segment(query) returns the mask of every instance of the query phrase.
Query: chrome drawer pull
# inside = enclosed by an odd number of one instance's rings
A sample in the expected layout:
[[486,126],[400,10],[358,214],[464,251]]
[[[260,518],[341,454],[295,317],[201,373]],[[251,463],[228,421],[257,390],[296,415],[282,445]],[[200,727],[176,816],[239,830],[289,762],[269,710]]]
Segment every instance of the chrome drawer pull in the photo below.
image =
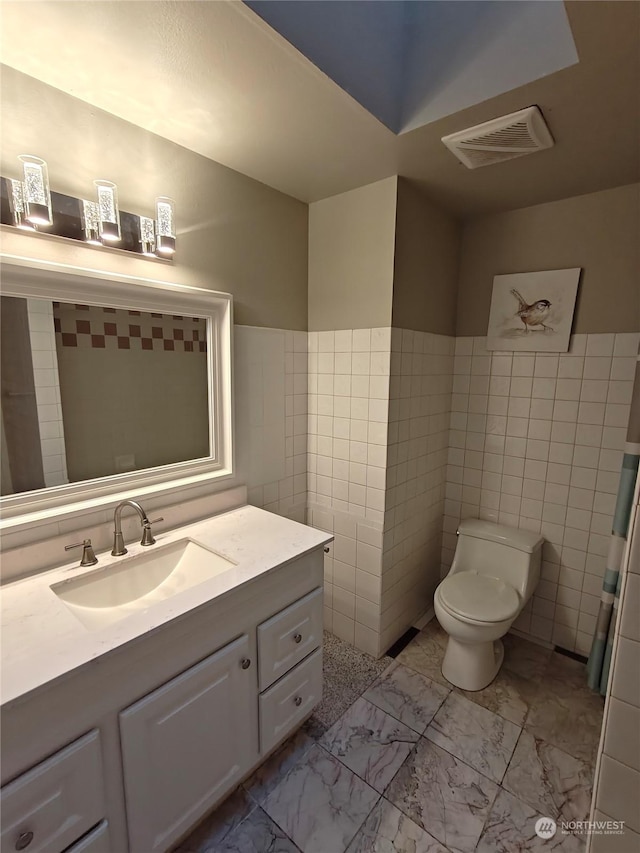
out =
[[296,696],[294,700],[294,704],[298,707],[302,704],[302,697],[298,696]]
[[15,845],[15,849],[20,851],[26,849],[31,843],[34,837],[33,832],[27,831],[20,834],[17,839]]
[[249,658],[243,658],[241,662],[241,666],[243,670],[245,670],[249,668],[251,664],[251,662]]
[[300,633],[296,633],[293,638],[295,643],[298,644],[302,641],[302,636]]

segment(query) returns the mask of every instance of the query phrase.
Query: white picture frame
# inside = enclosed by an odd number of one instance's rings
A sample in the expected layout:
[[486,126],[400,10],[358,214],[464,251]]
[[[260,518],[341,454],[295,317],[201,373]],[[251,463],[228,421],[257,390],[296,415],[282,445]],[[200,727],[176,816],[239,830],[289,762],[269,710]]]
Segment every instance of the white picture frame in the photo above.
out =
[[0,533],[9,532],[27,523],[43,522],[112,506],[123,498],[140,499],[151,495],[229,478],[234,472],[232,366],[233,299],[231,295],[198,287],[26,258],[0,253],[3,295],[39,299],[54,299],[59,301],[172,314],[186,314],[206,320],[209,400],[210,455],[207,457],[0,497]]
[[564,269],[494,276],[493,288],[487,336],[487,350],[533,352],[568,352],[569,342],[581,268]]

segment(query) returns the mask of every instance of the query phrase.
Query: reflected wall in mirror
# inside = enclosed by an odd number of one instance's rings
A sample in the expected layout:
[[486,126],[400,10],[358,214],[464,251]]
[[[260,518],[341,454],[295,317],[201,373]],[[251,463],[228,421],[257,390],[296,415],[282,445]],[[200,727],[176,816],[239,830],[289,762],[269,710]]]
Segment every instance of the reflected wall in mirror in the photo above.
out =
[[3,496],[209,457],[213,453],[210,442],[207,348],[207,319],[28,298],[4,296],[0,298],[2,343],[1,363],[1,492]]

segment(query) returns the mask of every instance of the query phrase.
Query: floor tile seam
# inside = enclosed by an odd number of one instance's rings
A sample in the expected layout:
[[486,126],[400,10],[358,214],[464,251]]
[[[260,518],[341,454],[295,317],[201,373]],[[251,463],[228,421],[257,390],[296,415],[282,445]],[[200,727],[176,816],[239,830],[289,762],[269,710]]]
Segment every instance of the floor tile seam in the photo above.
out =
[[[243,782],[241,786],[252,802],[258,807],[262,807],[263,803],[284,781],[288,777],[290,773],[308,754],[311,750],[318,742],[309,736],[311,742],[303,751],[296,761],[277,782],[269,793],[265,795],[262,802],[255,797],[248,788],[246,788]],[[277,749],[254,772],[256,772],[277,753]],[[283,746],[288,742],[288,738],[282,745]],[[294,737],[300,729],[291,736]]]
[[442,699],[433,715],[422,731],[417,730],[412,726],[399,718],[398,716],[377,704],[373,699],[363,695],[359,697],[364,699],[395,720],[415,732],[420,736],[423,736],[426,730],[442,707],[442,706],[452,691],[450,689],[447,696]]
[[[422,735],[406,723],[401,720],[399,720],[392,714],[381,708],[374,702],[362,695],[358,697],[358,699],[348,707],[345,711],[325,733],[325,735],[352,709],[356,702],[361,699],[366,703],[370,705],[395,722],[417,735],[416,741]],[[407,741],[397,741],[400,742],[409,742]],[[381,746],[386,744],[379,743]]]
[[[520,723],[516,722],[498,710],[493,710],[466,695],[460,688],[454,688],[449,692],[455,693],[458,695],[462,696],[480,707],[482,707],[500,717],[500,718],[521,728],[524,726],[524,722]],[[525,720],[528,713],[528,709],[525,715]],[[467,691],[470,692],[482,692],[480,691]]]
[[228,799],[240,789],[247,795],[252,805],[248,812],[221,840],[221,842],[225,843],[232,838],[249,817],[253,815],[256,810],[260,808],[260,804],[255,801],[244,788],[242,782],[241,785],[232,792],[214,811],[221,807],[224,803]]
[[355,831],[342,851],[331,851],[331,853],[345,853],[353,842],[364,826],[375,809],[383,798],[383,796],[373,788],[378,796],[375,802]]
[[506,776],[511,766],[514,756],[516,752],[524,731],[522,727],[515,744],[513,751],[508,761],[503,775],[501,780],[498,784],[502,787]]
[[445,684],[436,680],[422,671],[411,665],[411,663],[403,660],[398,662],[401,664],[416,673],[424,677],[428,678],[435,683],[441,686],[446,687],[451,691],[450,682],[448,682]]
[[[522,805],[531,809],[537,815],[541,817],[554,817],[547,815],[542,815],[536,806],[529,803],[521,797],[509,791],[500,785],[489,811],[484,822],[482,831],[479,837],[474,850],[476,850],[481,841],[487,825],[487,822],[493,810],[496,801],[501,791],[505,793],[516,800]],[[572,832],[570,833],[573,837],[580,838],[580,836]]]
[[[395,808],[406,818],[423,832],[437,843],[449,850],[444,843],[438,839],[428,830],[415,821],[412,816],[403,811],[401,807],[386,796],[386,792],[390,788],[391,782],[385,790],[385,794],[381,795],[381,800]],[[403,853],[403,851],[399,852]]]
[[[460,762],[470,769],[477,773],[485,779],[495,785],[501,787],[501,781],[497,781],[469,763],[466,759],[459,757],[441,745],[433,741],[428,738],[425,730],[425,734],[419,740],[425,739],[429,743],[445,752],[455,760]],[[508,765],[512,757],[513,753],[512,752],[506,767],[501,779],[504,779]],[[513,751],[515,753],[515,745]]]
[[484,834],[487,827],[487,823],[493,812],[494,807],[501,790],[504,790],[501,785],[497,785],[496,790],[486,813],[478,838],[474,847],[474,851],[476,851]]
[[551,740],[547,738],[543,738],[538,735],[526,723],[523,727],[530,734],[538,740],[542,740],[547,744],[565,753],[575,760],[581,761],[588,765],[595,772],[596,759],[590,760],[583,757],[585,756],[576,755],[568,750],[566,746],[561,746],[555,743]]
[[388,790],[400,770],[405,764],[415,750],[417,745],[421,739],[419,735],[415,741],[403,741],[403,743],[411,743],[410,749],[391,779],[387,784],[382,792],[381,792],[356,771],[345,762],[342,757],[333,753],[323,745],[318,742],[318,745],[332,758],[336,760],[351,773],[359,779],[376,793],[380,796],[384,796],[384,792]]
[[[537,812],[539,807],[526,799],[522,794],[517,794],[504,786],[505,779],[518,746],[522,733],[522,731],[510,760],[500,785],[505,791],[531,807]],[[544,739],[535,737],[531,732],[526,732],[530,735],[547,746],[550,746],[567,756],[588,766],[588,762],[574,756]],[[555,805],[558,815],[550,815],[550,817],[559,818],[563,817],[561,810]],[[593,789],[593,772],[590,782],[590,789],[589,793],[591,794]]]
[[[401,812],[404,817],[405,817],[420,828],[428,835],[447,850],[449,850],[446,843],[433,834],[422,825],[415,820],[411,814],[403,808],[403,802],[395,802],[385,795],[389,791],[393,783],[406,762],[411,757],[411,751],[386,788],[382,798],[384,799]],[[491,810],[496,796],[497,798],[498,791],[497,791],[489,806],[487,817]]]
[[249,794],[244,787],[244,783],[240,783],[223,801],[210,812],[210,814],[214,814],[219,809],[233,796],[240,790],[248,797],[251,807],[245,816],[223,837],[222,841],[224,841],[235,833],[238,828],[251,816],[259,805]]
[[[299,853],[304,853],[301,849],[293,840],[289,835],[285,829],[281,825],[264,807],[258,806],[264,813],[272,822],[272,823],[278,827],[278,828],[291,843],[294,847],[296,851],[299,851]],[[234,833],[236,831],[234,828]]]

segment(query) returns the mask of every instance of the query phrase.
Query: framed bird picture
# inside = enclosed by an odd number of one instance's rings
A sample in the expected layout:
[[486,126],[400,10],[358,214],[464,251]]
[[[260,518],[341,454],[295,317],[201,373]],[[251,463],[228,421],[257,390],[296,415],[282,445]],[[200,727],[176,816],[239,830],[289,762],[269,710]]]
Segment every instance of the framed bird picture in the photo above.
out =
[[487,339],[487,350],[540,352],[568,352],[570,336],[581,268],[566,269],[494,276]]

